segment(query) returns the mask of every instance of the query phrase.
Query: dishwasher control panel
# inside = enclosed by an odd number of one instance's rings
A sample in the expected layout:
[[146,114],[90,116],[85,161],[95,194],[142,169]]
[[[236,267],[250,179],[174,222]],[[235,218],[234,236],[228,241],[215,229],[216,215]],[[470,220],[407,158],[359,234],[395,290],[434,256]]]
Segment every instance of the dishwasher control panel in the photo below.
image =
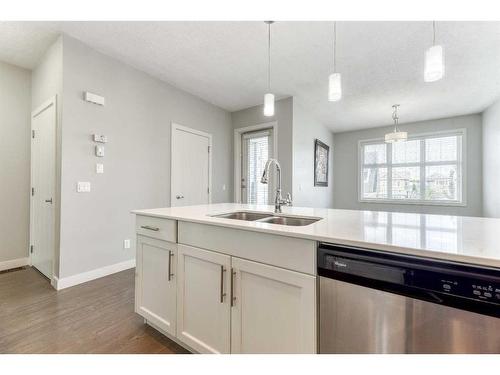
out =
[[391,253],[376,250],[328,244],[319,244],[317,256],[318,275],[368,287],[394,291],[396,293],[409,293],[417,297],[479,312],[487,311],[488,315],[500,316],[500,270],[455,262],[436,260],[428,258]]
[[448,272],[444,269],[439,272],[422,270],[416,269],[413,274],[413,286],[433,291],[437,291],[462,297],[474,299],[482,301],[500,304],[500,283],[496,283],[479,277],[473,277],[455,276],[453,270]]

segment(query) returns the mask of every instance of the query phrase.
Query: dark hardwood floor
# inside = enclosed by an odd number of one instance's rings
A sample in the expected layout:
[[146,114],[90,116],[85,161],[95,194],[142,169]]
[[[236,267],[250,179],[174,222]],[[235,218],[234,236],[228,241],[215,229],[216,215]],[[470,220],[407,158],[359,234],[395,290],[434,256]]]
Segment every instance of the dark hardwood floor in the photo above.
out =
[[46,279],[34,269],[28,267],[14,272],[0,273],[0,353],[172,353],[176,354],[187,353],[184,349],[144,323],[142,318],[134,313],[134,269],[125,271],[83,284],[59,291],[55,291]]

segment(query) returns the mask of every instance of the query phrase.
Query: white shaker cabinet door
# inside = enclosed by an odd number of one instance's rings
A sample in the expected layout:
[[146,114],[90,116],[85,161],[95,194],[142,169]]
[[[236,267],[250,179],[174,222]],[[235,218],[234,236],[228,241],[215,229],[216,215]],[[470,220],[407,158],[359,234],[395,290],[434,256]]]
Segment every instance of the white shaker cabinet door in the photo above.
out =
[[146,237],[142,236],[138,236],[137,244],[136,269],[136,294],[135,298],[136,312],[152,323],[171,335],[175,336],[176,332],[176,268],[177,244]]
[[233,293],[233,305],[231,313],[231,353],[316,353],[316,282],[313,276],[291,271],[233,257],[232,261]]
[[177,338],[200,353],[230,353],[230,303],[228,294],[230,266],[230,256],[225,255],[188,246],[178,245],[178,304],[177,315],[178,321]]

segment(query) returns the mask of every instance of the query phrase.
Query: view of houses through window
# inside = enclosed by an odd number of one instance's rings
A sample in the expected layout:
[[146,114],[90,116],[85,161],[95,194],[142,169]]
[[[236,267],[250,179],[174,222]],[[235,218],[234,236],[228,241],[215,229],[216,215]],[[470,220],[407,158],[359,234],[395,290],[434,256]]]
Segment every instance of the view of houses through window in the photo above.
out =
[[463,153],[462,146],[463,130],[454,133],[438,134],[433,134],[411,138],[407,142],[387,143],[380,141],[368,141],[360,143],[360,200],[371,201],[428,202],[462,203],[462,161]]

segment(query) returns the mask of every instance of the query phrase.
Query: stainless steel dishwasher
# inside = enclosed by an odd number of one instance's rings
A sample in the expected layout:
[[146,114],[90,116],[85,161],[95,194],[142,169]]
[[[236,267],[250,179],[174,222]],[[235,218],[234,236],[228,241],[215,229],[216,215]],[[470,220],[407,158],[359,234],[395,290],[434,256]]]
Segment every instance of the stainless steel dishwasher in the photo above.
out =
[[474,266],[461,263],[391,253],[322,243],[318,246],[319,302],[319,329],[320,353],[500,353],[500,269]]

